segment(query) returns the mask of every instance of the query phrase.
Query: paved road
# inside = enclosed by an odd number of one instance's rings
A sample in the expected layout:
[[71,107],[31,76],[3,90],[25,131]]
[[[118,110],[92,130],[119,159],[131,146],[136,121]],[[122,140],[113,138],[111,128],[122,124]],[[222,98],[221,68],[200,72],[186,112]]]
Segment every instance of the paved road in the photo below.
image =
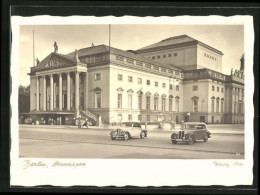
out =
[[20,142],[20,157],[49,158],[90,158],[125,159],[129,158],[134,159],[244,159],[244,135],[224,134],[213,134],[213,136],[206,144],[202,141],[198,141],[192,145],[188,145],[184,143],[180,143],[176,145],[172,145],[170,138],[171,132],[164,131],[160,132],[153,131],[149,132],[148,138],[143,139],[137,138],[125,141],[123,140],[111,140],[109,134],[110,131],[98,129],[79,129],[73,128],[69,129],[55,128],[50,127],[46,128],[42,128],[35,126],[20,126],[19,132]]

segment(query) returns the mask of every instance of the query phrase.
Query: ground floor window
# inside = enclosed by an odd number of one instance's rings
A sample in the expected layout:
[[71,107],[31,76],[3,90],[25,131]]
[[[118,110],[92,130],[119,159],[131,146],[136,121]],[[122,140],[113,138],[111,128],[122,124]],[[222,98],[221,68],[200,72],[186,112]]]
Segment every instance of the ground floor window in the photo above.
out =
[[132,115],[128,115],[128,120],[131,121],[132,121]]
[[141,121],[141,115],[138,115],[138,121]]
[[146,120],[147,118],[147,122],[150,122],[150,115],[147,115]]
[[101,108],[101,92],[96,92],[95,95],[95,108]]
[[193,112],[198,112],[198,101],[199,100],[195,99],[193,101]]

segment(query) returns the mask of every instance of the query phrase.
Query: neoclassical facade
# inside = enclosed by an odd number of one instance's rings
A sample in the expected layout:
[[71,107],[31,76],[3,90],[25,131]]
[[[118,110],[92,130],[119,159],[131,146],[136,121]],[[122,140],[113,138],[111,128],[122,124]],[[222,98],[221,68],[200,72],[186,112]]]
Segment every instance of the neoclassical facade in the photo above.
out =
[[244,57],[242,56],[240,70],[232,71],[230,75],[222,74],[222,52],[217,50],[186,35],[166,39],[162,41],[135,51],[125,51],[104,45],[93,46],[77,50],[65,55],[58,53],[57,48],[43,60],[38,62],[36,66],[31,68],[29,75],[31,80],[30,101],[30,114],[33,119],[41,122],[53,119],[59,124],[74,124],[77,117],[86,117],[102,124],[136,121],[155,123],[159,121],[203,121],[207,123],[244,123]]

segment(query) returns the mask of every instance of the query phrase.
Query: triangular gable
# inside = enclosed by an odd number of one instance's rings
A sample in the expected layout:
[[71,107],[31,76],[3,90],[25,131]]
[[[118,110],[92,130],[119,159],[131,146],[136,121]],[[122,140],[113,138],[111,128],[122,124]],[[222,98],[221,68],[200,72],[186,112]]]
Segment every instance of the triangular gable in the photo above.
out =
[[118,91],[124,91],[121,87],[116,90]]
[[126,92],[131,93],[135,92],[131,89],[130,89]]
[[66,56],[56,53],[53,52],[50,54],[36,66],[32,69],[33,71],[40,70],[48,69],[58,67],[73,66],[77,64],[76,59],[72,58],[70,58]]

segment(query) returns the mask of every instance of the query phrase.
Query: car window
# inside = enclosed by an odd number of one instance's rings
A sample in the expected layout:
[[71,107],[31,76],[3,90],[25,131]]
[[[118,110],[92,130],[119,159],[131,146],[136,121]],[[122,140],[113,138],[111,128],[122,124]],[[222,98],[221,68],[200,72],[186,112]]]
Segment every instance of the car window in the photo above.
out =
[[190,125],[184,124],[183,127],[183,129],[195,130],[195,125]]
[[141,127],[141,125],[137,123],[136,123],[132,126],[135,127]]

